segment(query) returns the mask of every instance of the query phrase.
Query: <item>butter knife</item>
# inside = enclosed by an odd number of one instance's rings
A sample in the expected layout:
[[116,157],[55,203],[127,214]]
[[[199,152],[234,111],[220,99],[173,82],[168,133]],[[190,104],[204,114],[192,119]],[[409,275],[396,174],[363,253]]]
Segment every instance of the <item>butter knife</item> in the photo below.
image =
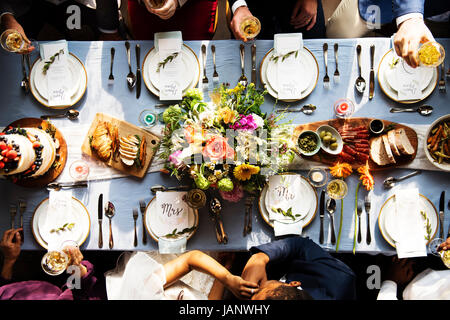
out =
[[440,198],[439,213],[440,225],[440,229],[439,238],[443,238],[444,234],[443,228],[444,220],[445,201],[445,191],[442,191]]
[[137,67],[136,78],[136,98],[139,99],[141,91],[141,78],[140,59],[140,45],[138,44],[137,43],[135,48],[136,52]]
[[369,100],[371,100],[374,96],[374,88],[375,84],[374,77],[374,57],[375,47],[376,46],[372,45],[370,47],[370,55],[371,67],[370,71],[369,88]]
[[253,44],[251,47],[252,64],[251,75],[251,82],[256,85],[257,78],[256,73],[256,44]]
[[98,247],[101,248],[103,247],[103,242],[102,227],[103,209],[103,194],[100,194],[98,201],[98,214],[99,232]]
[[320,230],[319,241],[322,245],[324,241],[324,230],[323,226],[324,220],[325,200],[325,192],[323,189],[321,194],[320,201]]

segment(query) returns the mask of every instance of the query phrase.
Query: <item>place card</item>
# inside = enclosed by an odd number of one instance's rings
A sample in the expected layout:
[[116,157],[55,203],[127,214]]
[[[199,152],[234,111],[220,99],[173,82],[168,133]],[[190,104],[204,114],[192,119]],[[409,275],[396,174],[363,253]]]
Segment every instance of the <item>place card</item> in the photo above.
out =
[[[46,72],[46,77],[48,92],[48,102],[49,106],[65,106],[70,105],[69,86],[70,86],[69,75],[68,61],[67,61],[69,53],[68,48],[67,41],[62,40],[60,41],[45,43],[40,45],[40,52],[41,58],[45,63],[50,62],[51,63]],[[44,72],[43,70],[38,72]],[[52,58],[53,62],[51,62]]]
[[159,60],[158,67],[159,69],[160,85],[159,89],[160,93],[160,100],[182,100],[182,90],[183,90],[181,81],[182,53],[181,49],[182,43],[182,37],[164,37],[160,35],[155,36],[155,42],[157,42]]
[[276,34],[274,38],[274,52],[277,57],[276,65],[278,86],[278,99],[301,99],[301,88],[299,76],[301,76],[300,51],[303,48],[302,33],[293,33],[291,34]]
[[77,240],[75,239],[70,239],[70,230],[66,229],[72,221],[68,221],[68,217],[72,217],[72,190],[67,190],[61,191],[51,190],[49,193],[49,201],[43,229],[45,233],[49,251],[60,249],[60,245],[66,240]]
[[156,193],[157,215],[155,221],[157,225],[151,227],[160,237],[172,234],[175,234],[189,227],[188,222],[188,212],[189,208],[186,202],[182,199],[186,192],[162,192],[160,191]]
[[302,216],[306,215],[301,211],[301,205],[298,204],[301,202],[301,183],[299,175],[275,175],[270,177],[269,178],[269,182],[267,194],[267,208],[269,212],[269,219],[272,220],[288,223],[292,223],[301,218],[296,216],[299,214]]

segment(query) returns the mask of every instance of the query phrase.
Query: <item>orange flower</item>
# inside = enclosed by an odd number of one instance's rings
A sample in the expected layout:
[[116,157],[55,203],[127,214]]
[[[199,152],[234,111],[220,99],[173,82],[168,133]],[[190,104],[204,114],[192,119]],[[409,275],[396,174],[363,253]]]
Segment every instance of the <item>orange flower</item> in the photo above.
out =
[[347,163],[344,162],[344,163],[337,162],[334,166],[330,167],[330,174],[333,176],[337,178],[345,178],[349,176],[352,172],[353,170],[351,165]]
[[370,169],[368,163],[367,161],[365,166],[361,166],[357,171],[361,174],[360,177],[360,181],[361,179],[362,183],[366,189],[368,191],[372,190],[374,186],[374,179],[370,172]]
[[226,158],[234,158],[235,151],[228,145],[228,139],[220,136],[214,136],[208,140],[204,148],[202,153],[204,157],[208,158],[213,161],[222,160]]
[[184,128],[184,133],[186,140],[189,144],[191,144],[195,142],[201,143],[202,142],[204,137],[205,137],[205,130],[203,129],[201,129],[201,135],[198,133],[200,133],[200,129],[198,129],[190,125]]
[[219,110],[219,119],[222,119],[225,124],[228,124],[232,122],[235,118],[235,116],[236,116],[234,111],[227,107]]

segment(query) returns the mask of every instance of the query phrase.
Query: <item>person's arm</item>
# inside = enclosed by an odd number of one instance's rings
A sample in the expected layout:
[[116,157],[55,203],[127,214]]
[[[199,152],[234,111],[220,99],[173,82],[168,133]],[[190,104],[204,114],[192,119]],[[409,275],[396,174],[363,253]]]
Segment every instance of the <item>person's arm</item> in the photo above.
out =
[[96,10],[97,26],[100,32],[100,40],[121,40],[118,30],[119,26],[119,15],[118,10],[117,0],[96,0]]
[[2,251],[4,258],[3,265],[0,276],[0,282],[7,282],[11,281],[13,274],[13,269],[14,265],[18,258],[20,254],[21,248],[21,238],[20,234],[21,228],[17,229],[10,229],[5,232],[0,243],[0,251]]
[[244,298],[250,298],[252,291],[256,292],[258,285],[248,281],[244,281],[241,277],[232,275],[229,271],[214,259],[208,255],[198,250],[188,252],[169,262],[164,265],[164,269],[166,276],[166,283],[164,287],[168,287],[174,282],[188,273],[192,270],[196,270],[210,275],[219,281],[237,297]]
[[318,4],[317,0],[297,0],[292,12],[291,17],[290,24],[296,29],[306,27],[306,30],[309,30],[314,27],[317,17],[317,12]]
[[394,281],[388,280],[384,280],[386,281],[383,281],[379,292],[377,298],[377,300],[398,300],[397,295],[397,285]]
[[163,6],[164,7],[162,7],[158,9],[153,9],[147,0],[144,0],[145,5],[150,13],[152,13],[164,20],[170,19],[175,13],[177,8],[178,8],[179,4],[178,0],[167,0]]
[[230,25],[231,30],[234,35],[236,39],[241,40],[245,42],[247,41],[247,39],[240,31],[240,25],[241,23],[245,18],[253,16],[249,9],[245,0],[230,0],[229,4],[232,10],[233,16]]

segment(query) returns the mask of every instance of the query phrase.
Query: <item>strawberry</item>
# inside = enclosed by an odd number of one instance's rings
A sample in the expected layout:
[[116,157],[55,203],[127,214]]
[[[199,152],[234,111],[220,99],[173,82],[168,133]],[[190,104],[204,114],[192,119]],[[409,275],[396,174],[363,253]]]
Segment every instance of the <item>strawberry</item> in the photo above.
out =
[[34,149],[39,148],[41,146],[40,142],[36,141],[32,143],[34,144],[32,145]]
[[0,169],[3,169],[5,165],[5,163],[0,161]]
[[14,150],[10,150],[6,155],[7,158],[10,159],[15,159],[17,156],[17,152]]
[[6,149],[1,151],[1,155],[5,157],[9,150]]
[[2,141],[0,143],[0,150],[5,150],[7,147],[6,143]]

